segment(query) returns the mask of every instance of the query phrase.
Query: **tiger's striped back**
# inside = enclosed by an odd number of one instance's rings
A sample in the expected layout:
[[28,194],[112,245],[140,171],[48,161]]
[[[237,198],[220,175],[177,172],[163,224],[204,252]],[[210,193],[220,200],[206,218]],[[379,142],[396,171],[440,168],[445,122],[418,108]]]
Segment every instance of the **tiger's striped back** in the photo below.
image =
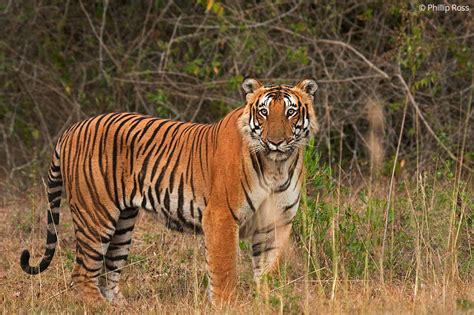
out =
[[[214,125],[184,123],[128,113],[116,113],[94,117],[78,124],[69,129],[61,140],[61,156],[66,168],[65,187],[70,197],[70,203],[80,202],[79,195],[89,195],[92,206],[97,207],[96,213],[111,221],[111,209],[141,208],[154,212],[171,228],[181,231],[186,230],[201,231],[202,213],[209,199],[209,185],[212,174],[211,159],[218,144],[217,136],[226,120]],[[241,110],[235,112],[231,117],[237,118]],[[76,161],[86,161],[85,165]]]

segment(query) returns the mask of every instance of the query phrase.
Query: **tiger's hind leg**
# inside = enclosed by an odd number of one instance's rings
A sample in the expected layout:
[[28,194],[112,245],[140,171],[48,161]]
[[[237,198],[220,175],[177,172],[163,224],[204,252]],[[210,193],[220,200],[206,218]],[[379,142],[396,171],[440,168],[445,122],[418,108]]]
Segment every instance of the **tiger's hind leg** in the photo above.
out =
[[123,268],[126,264],[131,244],[134,226],[137,218],[138,210],[137,208],[127,208],[120,213],[115,232],[110,242],[105,259],[105,273],[101,280],[100,290],[106,299],[117,303],[125,303],[125,299],[120,291],[119,286],[120,275]]
[[73,220],[75,225],[76,247],[76,261],[72,275],[74,287],[78,289],[80,297],[86,302],[91,304],[105,301],[99,288],[99,279],[105,260],[105,255],[108,249],[111,238],[115,231],[115,225],[118,215],[118,210],[109,212],[107,214],[96,211],[84,210],[80,208],[75,204],[70,204]]

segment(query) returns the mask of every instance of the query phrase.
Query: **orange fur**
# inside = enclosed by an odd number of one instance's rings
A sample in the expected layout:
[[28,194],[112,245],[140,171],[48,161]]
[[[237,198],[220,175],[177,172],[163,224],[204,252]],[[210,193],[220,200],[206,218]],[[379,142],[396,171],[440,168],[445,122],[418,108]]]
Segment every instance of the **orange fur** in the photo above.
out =
[[[153,213],[170,228],[197,233],[204,232],[209,278],[209,291],[213,302],[220,304],[230,299],[236,284],[236,261],[239,236],[252,238],[254,272],[257,278],[274,266],[289,236],[292,220],[298,207],[304,171],[303,162],[304,145],[318,127],[312,105],[316,84],[310,80],[303,81],[294,87],[284,86],[265,86],[250,78],[244,82],[247,104],[231,112],[220,122],[210,125],[177,122],[129,113],[116,113],[97,116],[75,124],[62,135],[55,148],[48,178],[48,229],[46,251],[39,267],[30,267],[28,250],[21,255],[21,266],[27,273],[36,274],[46,269],[53,257],[56,244],[55,226],[59,221],[59,200],[61,186],[66,191],[72,213],[77,241],[76,258],[73,279],[82,292],[83,297],[94,301],[106,299],[114,301],[122,299],[118,284],[121,269],[126,262],[136,218],[139,208]],[[99,278],[104,269],[108,276],[100,283]]]

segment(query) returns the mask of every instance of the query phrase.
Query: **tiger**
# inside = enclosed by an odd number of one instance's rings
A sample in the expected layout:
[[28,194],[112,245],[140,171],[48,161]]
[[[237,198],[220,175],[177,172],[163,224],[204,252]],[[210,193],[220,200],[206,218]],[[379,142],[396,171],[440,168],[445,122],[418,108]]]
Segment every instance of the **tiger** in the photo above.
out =
[[54,148],[47,178],[47,226],[45,251],[38,266],[30,266],[30,251],[21,252],[20,263],[22,270],[31,275],[39,274],[49,267],[56,249],[62,190],[66,192],[73,222],[76,245],[72,282],[84,300],[91,303],[102,302],[120,303],[126,300],[118,287],[122,269],[126,266],[138,213],[141,208],[158,218],[158,222],[173,230],[203,234],[209,298],[214,305],[221,305],[231,300],[237,284],[237,260],[239,239],[251,238],[253,275],[256,281],[274,269],[289,238],[293,219],[299,206],[304,175],[304,147],[319,128],[313,105],[317,85],[314,79],[305,79],[294,85],[265,85],[255,79],[247,78],[242,83],[246,104],[233,110],[217,123],[205,124],[177,121],[132,113],[112,113],[99,115],[79,122],[68,128],[59,138]]

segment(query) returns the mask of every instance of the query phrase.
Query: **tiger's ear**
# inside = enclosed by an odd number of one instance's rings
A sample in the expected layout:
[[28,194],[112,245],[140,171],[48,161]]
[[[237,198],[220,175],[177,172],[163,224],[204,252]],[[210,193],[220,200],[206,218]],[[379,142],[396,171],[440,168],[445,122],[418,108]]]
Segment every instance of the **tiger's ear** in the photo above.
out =
[[246,94],[248,94],[252,93],[259,88],[262,87],[262,84],[258,81],[252,78],[247,78],[243,81],[242,86],[242,87]]
[[314,99],[314,95],[318,88],[318,86],[316,82],[314,80],[310,79],[306,79],[297,83],[295,87],[300,89],[309,95]]

